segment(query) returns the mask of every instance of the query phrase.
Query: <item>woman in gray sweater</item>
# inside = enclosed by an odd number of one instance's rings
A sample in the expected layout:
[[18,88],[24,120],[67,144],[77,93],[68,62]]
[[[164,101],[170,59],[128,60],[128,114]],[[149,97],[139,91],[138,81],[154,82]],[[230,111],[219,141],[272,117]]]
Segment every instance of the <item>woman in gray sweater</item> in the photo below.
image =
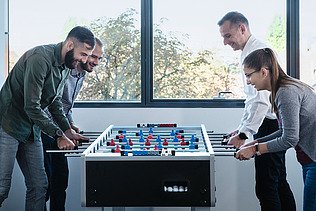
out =
[[304,192],[303,211],[316,211],[316,95],[311,87],[304,83],[287,75],[280,66],[275,55],[271,49],[266,48],[257,50],[248,55],[243,62],[245,75],[247,79],[247,83],[252,85],[258,90],[267,90],[271,92],[271,97],[272,107],[277,115],[279,120],[280,129],[274,133],[256,140],[241,147],[235,157],[240,160],[247,160],[255,156],[270,152],[276,152],[288,149],[292,147],[295,147],[298,162],[302,165],[304,186]]

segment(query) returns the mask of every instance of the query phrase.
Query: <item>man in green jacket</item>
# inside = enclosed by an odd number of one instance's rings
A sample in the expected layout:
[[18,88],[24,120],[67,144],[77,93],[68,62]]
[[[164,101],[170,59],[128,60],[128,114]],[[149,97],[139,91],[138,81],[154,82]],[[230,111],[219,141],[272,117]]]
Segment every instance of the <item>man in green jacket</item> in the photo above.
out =
[[[32,49],[23,54],[11,71],[0,92],[0,161],[1,165],[0,172],[0,206],[8,196],[15,159],[15,157],[25,178],[26,189],[26,199],[25,208],[27,211],[44,210],[45,200],[45,195],[47,187],[47,179],[44,168],[42,143],[40,136],[42,131],[50,136],[54,137],[57,142],[57,146],[61,149],[73,149],[77,143],[77,140],[86,138],[75,132],[71,127],[63,112],[61,97],[65,81],[69,74],[70,69],[76,68],[77,64],[81,62],[85,63],[92,52],[95,45],[95,39],[93,33],[88,29],[83,27],[77,26],[70,31],[65,41],[57,44],[39,46]],[[47,107],[55,121],[51,120],[43,110]]]

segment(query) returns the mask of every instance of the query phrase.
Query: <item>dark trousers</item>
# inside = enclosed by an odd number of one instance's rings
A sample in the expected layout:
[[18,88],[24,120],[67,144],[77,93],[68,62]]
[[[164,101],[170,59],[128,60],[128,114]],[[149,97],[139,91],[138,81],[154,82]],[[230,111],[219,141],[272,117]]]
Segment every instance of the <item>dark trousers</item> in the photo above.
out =
[[[286,175],[285,156],[286,151],[283,151],[275,153],[268,153],[255,157],[256,181],[256,194],[261,206],[261,211],[296,211],[296,206],[294,196],[286,179]],[[254,135],[254,141],[256,139],[270,134],[279,129],[277,120],[271,120],[266,118],[263,122],[259,129],[257,134]]]
[[57,145],[55,140],[46,134],[42,133],[41,137],[42,137],[43,146],[44,150],[44,165],[48,180],[48,189],[46,195],[46,201],[50,200],[50,211],[64,211],[65,209],[66,194],[66,190],[68,186],[68,182],[69,172],[67,158],[63,153],[48,153],[45,151],[50,149],[54,150],[58,149]]

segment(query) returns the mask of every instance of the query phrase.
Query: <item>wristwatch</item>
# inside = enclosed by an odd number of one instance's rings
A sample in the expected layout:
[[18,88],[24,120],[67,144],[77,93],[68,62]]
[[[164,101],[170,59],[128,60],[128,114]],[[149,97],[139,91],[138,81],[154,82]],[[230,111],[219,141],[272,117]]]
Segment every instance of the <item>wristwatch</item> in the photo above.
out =
[[254,146],[255,146],[255,150],[256,156],[262,155],[261,154],[259,150],[259,143],[255,143]]
[[55,131],[54,139],[56,140],[61,137],[62,137],[64,133],[63,132],[62,130],[58,129]]
[[241,132],[238,134],[238,136],[239,138],[243,140],[244,140],[248,139],[247,135],[245,133]]

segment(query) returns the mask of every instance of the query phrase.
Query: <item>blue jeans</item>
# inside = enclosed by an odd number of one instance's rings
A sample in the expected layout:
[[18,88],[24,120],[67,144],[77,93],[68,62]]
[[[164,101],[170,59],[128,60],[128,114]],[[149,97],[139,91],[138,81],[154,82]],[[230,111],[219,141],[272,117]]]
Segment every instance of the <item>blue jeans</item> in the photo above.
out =
[[44,163],[45,169],[48,179],[48,190],[46,196],[46,201],[50,200],[50,211],[65,211],[66,194],[66,190],[68,186],[68,182],[69,172],[67,158],[63,153],[48,153],[45,151],[50,149],[54,150],[58,149],[56,142],[53,138],[43,133],[41,135],[43,144],[44,154]]
[[303,172],[304,190],[303,210],[304,211],[316,211],[316,162],[313,162],[308,164],[302,165]]
[[42,144],[40,140],[31,141],[27,141],[24,143],[18,141],[3,131],[3,130],[0,126],[0,162],[1,166],[0,171],[0,206],[7,197],[11,186],[11,179],[13,171],[15,160],[16,159],[23,174],[25,179],[26,188],[26,192],[25,211],[43,211],[45,204],[45,196],[47,188],[47,179],[44,168],[43,153],[42,148]]
[[[261,211],[296,211],[296,205],[294,196],[288,183],[286,177],[285,155],[286,151],[282,151],[275,153],[268,153],[255,157],[256,181],[256,193],[257,197],[260,201]],[[263,122],[259,129],[257,134],[254,135],[254,139],[262,137],[270,134],[278,129],[278,124],[277,120],[271,120],[266,118]]]

